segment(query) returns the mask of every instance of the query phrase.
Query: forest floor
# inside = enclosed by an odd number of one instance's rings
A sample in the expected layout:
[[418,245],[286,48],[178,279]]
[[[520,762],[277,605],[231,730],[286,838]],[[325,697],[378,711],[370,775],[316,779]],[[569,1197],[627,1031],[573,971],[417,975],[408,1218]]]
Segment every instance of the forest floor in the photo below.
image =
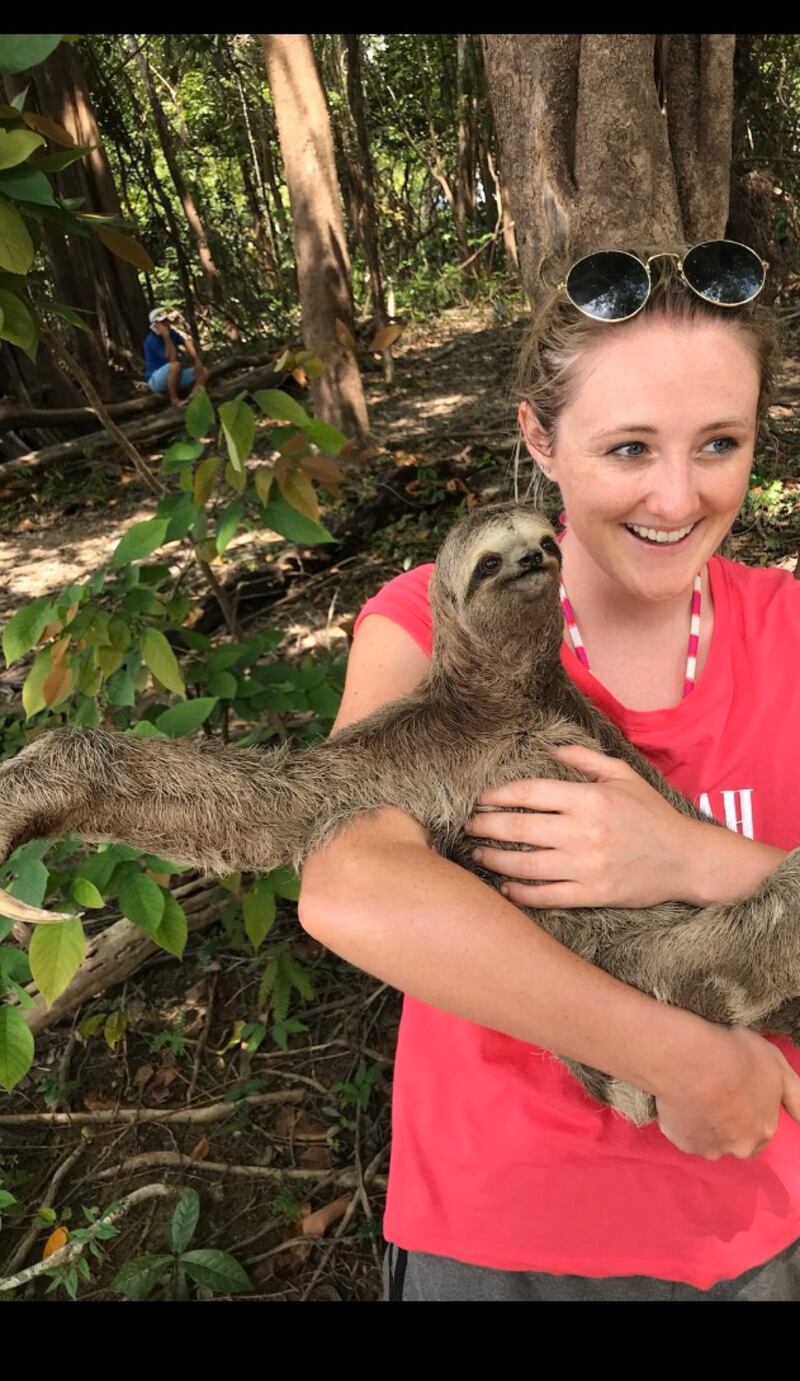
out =
[[[391,1072],[400,1008],[399,994],[338,960],[299,929],[292,903],[284,904],[269,941],[284,941],[312,974],[315,997],[291,1008],[303,1025],[286,1052],[267,1040],[251,1055],[242,1046],[242,1023],[259,1021],[262,961],[234,945],[223,926],[190,937],[182,963],[159,951],[121,987],[85,1005],[73,1022],[38,1035],[34,1070],[4,1102],[0,1120],[0,1182],[26,1209],[19,1218],[3,1214],[0,1277],[39,1258],[53,1224],[80,1225],[83,1207],[104,1207],[149,1183],[196,1187],[202,1216],[192,1246],[229,1251],[247,1268],[256,1299],[377,1301],[381,1294],[381,1222],[389,1152]],[[375,492],[398,464],[410,466],[403,513],[369,540],[368,548],[321,576],[298,570],[286,594],[262,618],[254,610],[248,634],[280,617],[286,657],[315,648],[346,649],[348,631],[363,600],[398,571],[432,559],[465,489],[437,477],[443,462],[467,477],[477,496],[508,497],[513,493],[514,398],[510,384],[524,323],[461,309],[407,330],[397,348],[397,379],[391,390],[374,371],[365,376],[375,435],[392,457],[376,460],[352,492]],[[0,482],[0,623],[25,601],[85,576],[107,560],[127,525],[152,514],[154,502],[137,477],[111,459]],[[743,561],[794,568],[800,538],[797,491],[800,487],[800,366],[794,357],[784,365],[770,425],[779,448],[761,460],[747,509],[735,530],[730,554]],[[115,1271],[141,1254],[163,1251],[173,1199],[156,1198],[127,1214],[78,1294],[82,1300],[108,1299]],[[270,554],[270,541],[251,534],[239,538],[226,554],[249,568]],[[124,1033],[113,1042],[77,1030],[87,1017],[124,1013]],[[0,673],[0,715],[16,706],[23,672],[18,665]],[[50,1122],[53,1107],[70,1111],[67,1125]],[[46,1277],[26,1287],[42,1299]],[[138,1109],[136,1121],[122,1121],[120,1109]]]

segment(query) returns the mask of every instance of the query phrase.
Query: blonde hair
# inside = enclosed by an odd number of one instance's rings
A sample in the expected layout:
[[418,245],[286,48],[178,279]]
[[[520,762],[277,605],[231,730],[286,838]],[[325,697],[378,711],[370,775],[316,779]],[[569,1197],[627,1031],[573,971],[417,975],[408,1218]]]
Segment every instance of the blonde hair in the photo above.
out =
[[[575,396],[580,383],[579,365],[586,354],[609,334],[624,330],[629,323],[609,323],[592,320],[576,309],[559,289],[553,289],[536,313],[520,354],[516,390],[519,400],[529,402],[551,447],[555,439],[559,415]],[[775,315],[756,301],[737,308],[723,308],[703,300],[683,282],[673,258],[657,258],[650,266],[652,289],[644,308],[630,322],[635,323],[649,316],[681,321],[712,320],[723,322],[744,334],[758,368],[760,381],[757,415],[759,428],[763,427],[780,356],[780,343]]]

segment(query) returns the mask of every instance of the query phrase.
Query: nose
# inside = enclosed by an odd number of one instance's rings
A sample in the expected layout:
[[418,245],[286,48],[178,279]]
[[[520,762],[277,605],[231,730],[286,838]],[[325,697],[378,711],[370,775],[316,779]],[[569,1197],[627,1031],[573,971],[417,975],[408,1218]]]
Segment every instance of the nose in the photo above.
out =
[[660,465],[653,468],[652,485],[645,501],[648,512],[665,522],[679,522],[693,516],[697,510],[696,478],[693,466],[687,457],[676,456],[672,458],[664,457]]
[[536,546],[528,549],[519,557],[518,565],[524,570],[534,570],[541,569],[544,563],[544,555],[540,546]]

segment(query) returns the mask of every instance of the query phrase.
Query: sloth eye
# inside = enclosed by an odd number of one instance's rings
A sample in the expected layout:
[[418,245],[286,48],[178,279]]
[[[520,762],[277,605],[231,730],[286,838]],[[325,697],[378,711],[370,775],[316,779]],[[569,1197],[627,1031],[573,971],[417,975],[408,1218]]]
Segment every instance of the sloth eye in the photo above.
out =
[[540,544],[543,550],[544,550],[555,555],[560,555],[560,549],[556,541],[552,537],[547,537],[542,538]]
[[487,576],[495,572],[502,565],[502,558],[497,555],[491,554],[481,557],[477,565],[477,573],[481,576]]

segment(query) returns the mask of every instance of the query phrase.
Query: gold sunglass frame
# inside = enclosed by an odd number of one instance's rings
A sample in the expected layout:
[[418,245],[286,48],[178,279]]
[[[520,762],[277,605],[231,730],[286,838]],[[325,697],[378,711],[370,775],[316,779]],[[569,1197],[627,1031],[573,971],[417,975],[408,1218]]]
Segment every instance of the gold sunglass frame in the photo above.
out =
[[[591,320],[612,324],[617,324],[631,319],[641,312],[649,299],[652,289],[652,277],[649,266],[654,260],[666,257],[676,260],[679,274],[686,287],[703,300],[717,307],[735,309],[743,306],[754,300],[763,290],[770,265],[750,246],[728,239],[701,241],[691,246],[681,255],[676,252],[663,251],[650,255],[645,261],[631,251],[619,250],[601,250],[582,256],[573,263],[564,278],[556,286],[557,291],[561,291],[573,307]],[[623,317],[596,317],[575,302],[567,288],[567,281],[577,266],[601,253],[621,254],[631,258],[645,270],[648,282],[647,293],[635,311]],[[762,264],[762,282],[755,292],[738,303],[723,303],[699,291],[686,276],[683,269],[683,264],[693,250],[711,243],[733,245],[745,249]]]

